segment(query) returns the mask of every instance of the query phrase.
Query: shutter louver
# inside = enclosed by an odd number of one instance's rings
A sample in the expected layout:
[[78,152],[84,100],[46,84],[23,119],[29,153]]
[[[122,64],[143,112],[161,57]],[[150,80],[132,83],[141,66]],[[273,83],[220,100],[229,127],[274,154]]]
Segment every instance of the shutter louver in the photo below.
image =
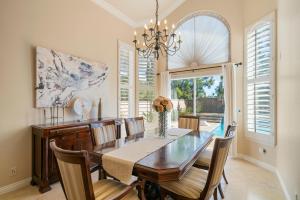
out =
[[120,78],[119,83],[119,93],[120,97],[119,114],[121,118],[125,118],[129,117],[129,95],[130,87],[129,82],[130,72],[129,68],[130,64],[130,54],[128,49],[124,48],[120,48],[119,53],[119,78]]
[[247,78],[247,84],[246,88],[247,98],[247,126],[248,132],[258,133],[261,134],[268,135],[272,134],[273,130],[272,125],[272,92],[271,77],[272,55],[272,49],[271,44],[272,42],[271,23],[265,23],[251,32],[247,36]]
[[140,116],[144,116],[146,122],[151,122],[152,118],[151,113],[153,112],[152,107],[152,101],[153,101],[155,97],[156,83],[156,63],[154,55],[152,55],[148,57],[150,58],[144,58],[143,56],[139,56],[138,59],[138,82],[139,86],[138,107],[138,115]]

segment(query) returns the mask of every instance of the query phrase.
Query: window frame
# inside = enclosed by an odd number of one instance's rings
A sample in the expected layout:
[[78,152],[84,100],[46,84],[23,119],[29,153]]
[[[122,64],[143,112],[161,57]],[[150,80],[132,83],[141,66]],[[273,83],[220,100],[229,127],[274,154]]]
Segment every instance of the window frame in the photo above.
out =
[[[272,12],[255,23],[249,26],[245,29],[244,38],[244,61],[245,65],[244,74],[244,111],[245,109],[244,116],[244,131],[247,138],[255,142],[266,145],[272,146],[276,145],[276,91],[276,61],[277,57],[276,34],[277,36],[276,29],[276,13]],[[270,77],[256,78],[249,82],[247,78],[247,62],[248,64],[247,56],[247,52],[248,33],[252,32],[253,30],[257,29],[265,24],[266,22],[271,23],[271,58]],[[271,93],[271,100],[270,104],[271,110],[271,125],[272,133],[269,135],[253,132],[248,131],[248,115],[247,102],[248,94],[247,89],[248,83],[254,83],[263,81],[264,80],[270,81]],[[262,81],[258,81],[259,78]]]
[[128,79],[129,83],[128,90],[128,117],[134,117],[135,115],[136,108],[135,105],[135,77],[136,73],[135,68],[135,52],[134,47],[126,43],[119,40],[118,41],[118,74],[117,79],[118,79],[117,83],[118,83],[117,89],[118,87],[117,104],[117,116],[120,117],[120,106],[121,100],[120,87],[121,89],[120,82],[121,82],[120,77],[120,68],[121,70],[120,63],[121,63],[120,59],[120,53],[121,49],[124,49],[129,51],[129,75]]

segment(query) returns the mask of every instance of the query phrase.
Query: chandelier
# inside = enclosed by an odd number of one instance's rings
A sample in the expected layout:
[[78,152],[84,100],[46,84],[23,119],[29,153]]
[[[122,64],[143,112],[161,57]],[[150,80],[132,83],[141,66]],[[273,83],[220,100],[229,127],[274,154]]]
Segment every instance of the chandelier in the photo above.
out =
[[144,29],[144,33],[140,36],[142,36],[142,44],[140,44],[140,42],[137,38],[137,33],[135,30],[134,34],[134,38],[133,42],[138,53],[140,55],[147,58],[151,55],[154,55],[157,60],[159,59],[160,54],[163,55],[175,55],[176,53],[180,48],[182,41],[180,37],[180,33],[176,34],[174,28],[175,30],[175,26],[173,23],[171,31],[168,31],[167,20],[164,20],[164,24],[162,28],[162,25],[158,19],[158,11],[159,7],[158,0],[156,0],[156,3],[155,24],[153,24],[153,20],[151,18],[150,22],[150,26],[145,24]]

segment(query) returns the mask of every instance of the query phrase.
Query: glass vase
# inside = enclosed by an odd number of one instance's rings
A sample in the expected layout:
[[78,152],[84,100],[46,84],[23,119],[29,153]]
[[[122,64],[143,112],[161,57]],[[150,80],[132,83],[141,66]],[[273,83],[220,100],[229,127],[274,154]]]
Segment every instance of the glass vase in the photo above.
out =
[[167,127],[167,112],[165,111],[163,112],[159,112],[159,135],[161,138],[165,138],[166,137]]

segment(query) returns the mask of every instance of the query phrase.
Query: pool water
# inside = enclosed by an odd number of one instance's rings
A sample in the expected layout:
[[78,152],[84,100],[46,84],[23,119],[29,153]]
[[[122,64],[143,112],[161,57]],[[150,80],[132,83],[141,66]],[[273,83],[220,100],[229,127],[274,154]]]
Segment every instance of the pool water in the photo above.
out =
[[214,135],[215,136],[223,137],[224,135],[224,120],[222,120],[218,127],[215,128],[212,132]]

